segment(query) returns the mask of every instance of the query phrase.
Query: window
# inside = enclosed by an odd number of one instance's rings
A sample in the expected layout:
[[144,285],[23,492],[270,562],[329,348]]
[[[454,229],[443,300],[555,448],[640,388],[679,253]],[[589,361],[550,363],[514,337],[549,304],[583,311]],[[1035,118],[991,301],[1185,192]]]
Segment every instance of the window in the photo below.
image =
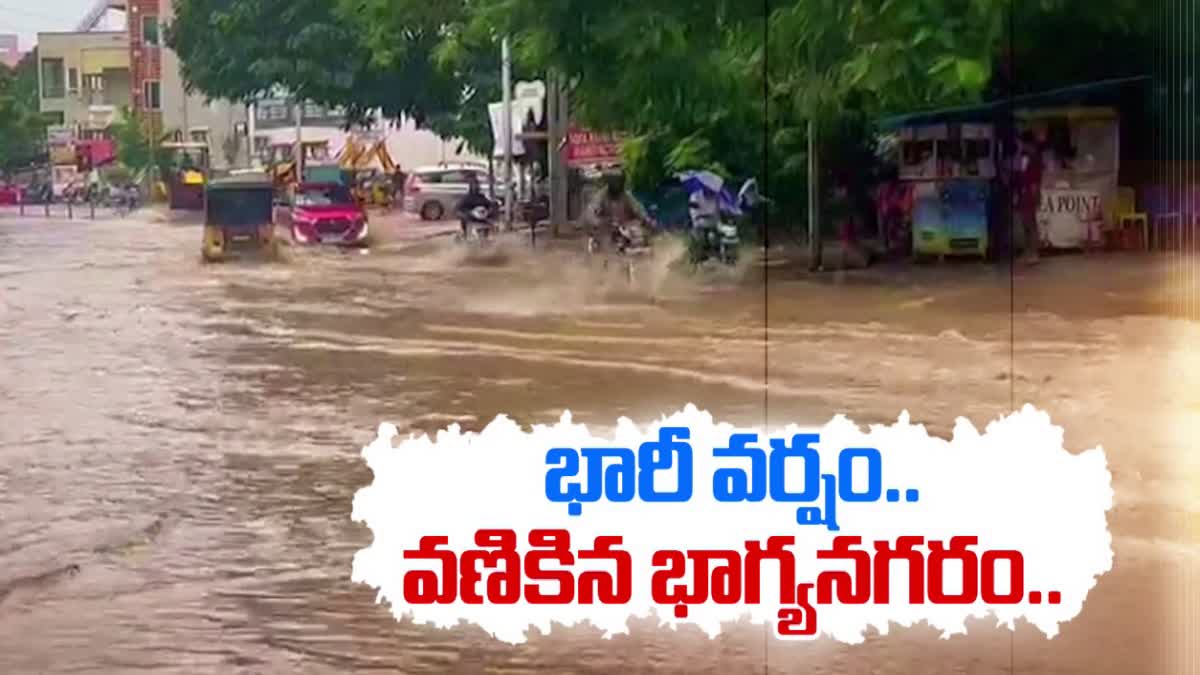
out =
[[146,109],[151,110],[161,110],[161,86],[159,81],[147,81],[143,83],[143,104]]
[[208,144],[208,130],[202,129],[190,130],[190,142]]
[[43,98],[52,99],[63,98],[65,94],[64,71],[64,66],[62,58],[46,58],[41,61],[42,92]]
[[42,114],[47,126],[61,126],[65,124],[65,113],[62,111],[50,111],[42,113]]
[[68,73],[69,73],[68,82],[69,90],[73,93],[78,92],[79,86],[79,76],[77,68],[69,68]]
[[83,85],[84,89],[93,92],[102,92],[104,89],[104,79],[103,75],[97,74],[86,74],[83,79]]
[[148,45],[159,45],[160,36],[159,35],[159,25],[157,16],[149,15],[142,16],[142,33],[144,43]]

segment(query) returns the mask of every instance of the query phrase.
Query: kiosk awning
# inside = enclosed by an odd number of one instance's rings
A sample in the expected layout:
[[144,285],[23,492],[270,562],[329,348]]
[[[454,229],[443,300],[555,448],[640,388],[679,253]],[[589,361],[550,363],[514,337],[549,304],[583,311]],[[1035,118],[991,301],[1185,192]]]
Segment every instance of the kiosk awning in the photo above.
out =
[[1088,107],[1113,106],[1126,88],[1146,84],[1150,79],[1147,75],[1101,81],[1071,86],[1040,93],[1030,94],[973,105],[961,106],[884,118],[877,123],[881,128],[889,131],[904,127],[977,122],[986,122],[1010,107],[1015,111],[1034,108],[1063,108],[1081,106]]

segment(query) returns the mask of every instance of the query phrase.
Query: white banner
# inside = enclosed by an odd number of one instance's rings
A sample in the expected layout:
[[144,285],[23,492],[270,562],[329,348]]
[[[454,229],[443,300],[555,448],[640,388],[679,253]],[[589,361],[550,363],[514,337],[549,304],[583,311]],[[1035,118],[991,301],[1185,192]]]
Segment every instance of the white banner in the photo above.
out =
[[1042,242],[1053,248],[1069,249],[1083,248],[1088,241],[1097,239],[1104,219],[1103,212],[1104,197],[1100,189],[1078,188],[1063,189],[1055,188],[1043,188],[1041,204],[1038,213],[1039,230]]

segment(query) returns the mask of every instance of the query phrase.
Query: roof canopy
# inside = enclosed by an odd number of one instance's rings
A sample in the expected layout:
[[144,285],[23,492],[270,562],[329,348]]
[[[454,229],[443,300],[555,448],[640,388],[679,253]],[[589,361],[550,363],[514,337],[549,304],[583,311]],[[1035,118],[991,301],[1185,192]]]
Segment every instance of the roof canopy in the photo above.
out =
[[879,126],[887,131],[904,127],[989,121],[1010,108],[1016,116],[1022,110],[1079,106],[1111,106],[1118,102],[1123,92],[1128,88],[1145,84],[1151,78],[1143,76],[1100,81],[1072,86],[1045,92],[1025,95],[969,106],[962,106],[890,117],[879,120]]
[[216,191],[233,189],[238,190],[253,189],[270,190],[274,190],[274,185],[269,179],[264,176],[256,174],[236,174],[230,176],[218,179],[211,182],[207,186],[209,191]]

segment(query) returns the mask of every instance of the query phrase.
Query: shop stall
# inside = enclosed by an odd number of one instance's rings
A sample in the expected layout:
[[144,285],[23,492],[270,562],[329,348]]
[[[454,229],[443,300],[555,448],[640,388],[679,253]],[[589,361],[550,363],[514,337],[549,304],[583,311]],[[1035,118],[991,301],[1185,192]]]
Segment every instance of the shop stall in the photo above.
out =
[[1118,187],[1120,125],[1118,112],[1115,108],[1095,107],[1072,107],[1021,110],[1017,112],[1019,130],[1032,134],[1041,149],[1044,171],[1041,183],[1041,200],[1037,215],[1042,248],[1054,249],[1083,249],[1099,240],[1108,217],[1106,205],[1113,203]]
[[[1100,240],[1118,200],[1123,116],[1142,116],[1148,77],[1133,77],[1084,84],[977,105],[898,116],[881,121],[882,131],[893,133],[899,142],[900,180],[913,189],[912,232],[914,251],[919,255],[981,254],[987,251],[989,227],[995,233],[1009,224],[989,221],[1006,210],[995,208],[996,173],[1015,149],[1016,139],[1031,133],[1042,153],[1041,198],[1038,211],[1040,248],[1082,249]],[[1013,137],[1001,138],[995,125],[1011,121]],[[1018,240],[1023,236],[1018,227],[1014,235]]]
[[995,155],[992,126],[986,124],[944,123],[901,127],[899,131],[899,178],[912,192],[912,249],[916,256],[983,256],[987,254],[990,181],[995,176]]

